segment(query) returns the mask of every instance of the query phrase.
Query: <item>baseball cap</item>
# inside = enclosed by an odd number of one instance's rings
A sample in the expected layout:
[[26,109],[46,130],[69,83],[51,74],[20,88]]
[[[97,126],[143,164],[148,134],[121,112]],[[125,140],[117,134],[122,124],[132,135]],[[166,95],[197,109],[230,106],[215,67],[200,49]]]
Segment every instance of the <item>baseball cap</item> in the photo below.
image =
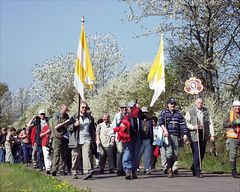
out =
[[119,107],[122,108],[126,108],[127,106],[126,102],[121,102],[120,104],[119,102]]
[[132,108],[135,104],[135,102],[134,101],[130,101],[127,106]]
[[233,106],[240,106],[240,101],[239,100],[235,100],[233,103]]
[[173,98],[169,98],[167,102],[167,104],[171,103],[169,104],[175,104],[176,106],[176,100]]
[[148,111],[147,107],[143,106],[145,107],[142,107],[141,111],[147,113]]
[[40,109],[42,110],[39,110],[38,114],[40,115],[41,114],[45,114],[45,113],[44,109]]

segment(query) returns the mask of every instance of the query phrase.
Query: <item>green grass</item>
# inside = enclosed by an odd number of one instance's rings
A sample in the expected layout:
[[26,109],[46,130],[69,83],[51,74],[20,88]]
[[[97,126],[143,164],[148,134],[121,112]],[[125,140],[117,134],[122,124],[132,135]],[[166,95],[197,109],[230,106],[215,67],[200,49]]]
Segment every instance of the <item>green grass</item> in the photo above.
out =
[[21,164],[11,164],[5,163],[7,164],[0,164],[0,192],[86,192],[90,191],[84,189],[80,190],[76,188],[71,186],[69,183],[60,181],[54,177],[45,175],[45,174],[30,169],[25,167]]
[[[231,172],[231,169],[229,163],[229,156],[228,152],[225,147],[225,141],[221,140],[216,143],[217,152],[217,156],[214,156],[209,153],[210,144],[207,145],[204,159],[202,163],[202,170],[208,172],[212,172],[227,173]],[[183,147],[185,148],[181,148],[180,153],[179,161],[180,167],[188,169],[190,169],[193,159],[192,153],[190,147],[186,146]],[[239,153],[238,152],[237,163],[237,167],[239,170],[240,166],[240,162],[239,160],[240,158]]]

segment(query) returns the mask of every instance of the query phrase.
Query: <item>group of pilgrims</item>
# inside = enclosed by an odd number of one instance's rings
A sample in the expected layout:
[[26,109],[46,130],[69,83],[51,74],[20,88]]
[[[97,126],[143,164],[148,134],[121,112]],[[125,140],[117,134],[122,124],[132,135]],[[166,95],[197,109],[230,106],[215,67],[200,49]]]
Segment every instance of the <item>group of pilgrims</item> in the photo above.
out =
[[[194,106],[187,111],[184,116],[178,108],[176,100],[173,97],[167,100],[165,108],[161,110],[159,117],[153,116],[149,116],[148,107],[140,107],[138,103],[133,101],[119,104],[119,112],[111,119],[109,113],[104,113],[101,119],[95,121],[87,102],[83,101],[80,103],[78,111],[73,116],[69,116],[68,111],[68,106],[65,104],[60,105],[58,112],[51,117],[47,117],[45,111],[42,109],[35,115],[23,129],[16,130],[15,128],[2,128],[0,134],[0,162],[17,163],[24,163],[26,167],[30,167],[43,171],[47,174],[54,176],[71,174],[73,179],[78,179],[80,175],[85,181],[97,175],[107,173],[125,177],[126,180],[137,179],[141,172],[148,175],[157,170],[156,167],[157,158],[161,156],[161,169],[166,176],[171,178],[180,173],[178,169],[178,160],[180,148],[183,142],[190,146],[192,151],[192,163],[189,167],[193,175],[198,178],[202,178],[202,164],[208,141],[215,142],[215,133],[212,118],[215,114],[210,115],[209,110],[204,106],[204,102],[202,98],[196,98]],[[238,174],[236,169],[237,153],[240,142],[240,100],[235,100],[223,123],[223,128],[226,134],[226,146],[229,153],[229,159],[232,177],[237,178]]]

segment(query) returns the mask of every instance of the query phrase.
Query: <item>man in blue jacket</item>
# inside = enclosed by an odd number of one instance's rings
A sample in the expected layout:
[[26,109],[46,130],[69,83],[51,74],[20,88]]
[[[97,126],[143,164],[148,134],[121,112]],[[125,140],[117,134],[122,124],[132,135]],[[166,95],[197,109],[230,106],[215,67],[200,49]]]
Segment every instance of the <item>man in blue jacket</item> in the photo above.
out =
[[173,177],[173,171],[172,169],[174,162],[178,160],[178,159],[180,144],[179,139],[180,141],[180,136],[183,135],[183,138],[186,143],[187,139],[188,131],[185,121],[185,120],[180,111],[176,109],[176,103],[175,99],[171,98],[167,101],[167,108],[161,111],[161,113],[159,119],[159,124],[163,130],[163,135],[168,138],[168,145],[163,146],[165,147],[167,162],[168,177],[171,178]]

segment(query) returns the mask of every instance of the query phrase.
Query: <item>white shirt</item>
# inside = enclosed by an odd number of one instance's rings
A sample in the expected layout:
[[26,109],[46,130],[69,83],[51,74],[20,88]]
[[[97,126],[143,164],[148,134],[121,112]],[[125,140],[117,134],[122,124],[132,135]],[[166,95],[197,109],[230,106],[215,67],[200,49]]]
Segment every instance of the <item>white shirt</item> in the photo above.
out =
[[91,138],[89,133],[90,121],[87,117],[80,116],[80,125],[79,138],[79,142],[77,143],[82,144],[83,144],[88,141],[91,141]]

